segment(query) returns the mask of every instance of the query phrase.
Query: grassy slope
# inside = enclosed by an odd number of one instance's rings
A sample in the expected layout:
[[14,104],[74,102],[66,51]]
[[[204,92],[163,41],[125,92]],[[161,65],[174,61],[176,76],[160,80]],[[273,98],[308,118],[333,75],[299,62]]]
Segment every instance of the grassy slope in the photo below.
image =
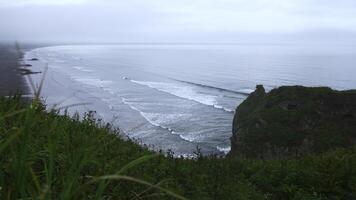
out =
[[[60,116],[54,111],[49,113],[45,112],[43,106],[39,103],[33,103],[29,106],[21,106],[20,98],[16,97],[11,99],[0,98],[0,199],[17,199],[21,198],[42,199],[174,199],[173,195],[167,195],[163,188],[190,199],[356,199],[356,156],[355,149],[341,149],[318,155],[305,157],[298,160],[291,159],[287,160],[244,160],[232,158],[200,157],[196,160],[168,157],[151,152],[137,145],[133,142],[120,139],[109,126],[105,126],[88,115],[82,122],[75,117]],[[156,185],[153,187],[133,182],[130,177],[134,177]],[[157,155],[152,157],[146,155]]]

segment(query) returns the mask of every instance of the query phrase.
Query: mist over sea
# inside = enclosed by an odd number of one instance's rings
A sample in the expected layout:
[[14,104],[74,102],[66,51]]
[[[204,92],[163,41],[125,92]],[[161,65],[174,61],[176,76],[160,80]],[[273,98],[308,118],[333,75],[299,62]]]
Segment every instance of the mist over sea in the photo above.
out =
[[[241,44],[226,45],[218,44],[213,45],[163,44],[159,45],[137,44],[126,44],[124,45],[103,45],[57,46],[35,49],[26,53],[25,58],[26,62],[33,65],[32,71],[42,71],[47,63],[49,68],[42,94],[49,106],[61,107],[74,104],[83,104],[69,108],[71,112],[78,111],[82,113],[89,110],[95,110],[100,118],[117,126],[127,135],[155,149],[171,150],[178,155],[191,155],[199,147],[204,154],[223,154],[229,151],[233,117],[235,109],[254,89],[257,84],[263,84],[267,90],[284,85],[325,86],[341,90],[356,88],[356,45],[343,45]],[[41,79],[41,74],[30,75],[37,83]],[[40,61],[29,61],[37,57]]]

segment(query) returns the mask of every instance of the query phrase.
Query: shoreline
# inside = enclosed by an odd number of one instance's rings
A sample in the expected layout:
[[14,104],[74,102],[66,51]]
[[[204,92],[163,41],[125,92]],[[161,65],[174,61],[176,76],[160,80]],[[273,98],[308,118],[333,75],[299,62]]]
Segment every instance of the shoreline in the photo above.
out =
[[27,64],[24,59],[24,56],[27,50],[28,51],[36,48],[45,46],[46,45],[26,44],[20,44],[13,42],[1,42],[0,45],[0,96],[10,96],[19,93],[26,97],[32,94],[31,87],[25,77],[30,74],[38,73],[31,70],[32,65]]
[[[144,197],[152,194],[153,198],[148,199],[173,199],[162,195],[156,198],[157,190],[171,191],[183,198],[196,199],[202,197],[209,199],[235,199],[241,197],[248,199],[266,199],[267,194],[270,199],[299,199],[304,196],[309,197],[319,196],[327,198],[354,199],[355,195],[354,185],[356,180],[348,177],[356,177],[356,172],[352,166],[356,162],[355,148],[345,148],[310,154],[297,158],[269,158],[265,159],[228,156],[223,158],[212,155],[204,156],[197,151],[197,158],[191,159],[175,156],[170,151],[166,156],[160,152],[152,152],[144,146],[140,146],[131,140],[124,140],[115,134],[115,130],[90,115],[83,120],[46,112],[42,106],[33,106],[25,105],[26,112],[21,112],[16,115],[9,116],[5,123],[0,123],[0,129],[5,130],[0,133],[5,148],[0,149],[3,156],[0,167],[1,172],[5,172],[1,184],[3,190],[0,195],[5,194],[12,197],[22,195],[21,198],[40,197],[46,194],[49,198],[59,196],[68,190],[67,199],[86,199],[96,196],[100,198],[127,199],[133,199],[138,196],[131,191],[145,191],[138,193]],[[13,112],[23,105],[18,98],[0,98],[0,116]],[[50,189],[48,193],[33,189],[34,179],[38,180],[38,184]],[[96,180],[108,180],[105,185]],[[124,184],[110,181],[120,181],[121,177]],[[25,193],[21,195],[21,188],[25,188]],[[295,188],[286,192],[285,188]],[[170,182],[161,184],[165,179]],[[83,188],[84,184],[92,187]]]
[[27,68],[30,66],[22,66],[20,61],[22,56],[22,52],[17,45],[9,43],[0,43],[0,96],[5,96],[15,94],[16,92],[20,92],[25,95],[27,95],[30,93],[30,89],[27,84],[24,76],[29,69]]
[[[95,110],[97,116],[107,122],[113,122],[115,126],[120,128],[124,135],[132,139],[139,141],[140,145],[145,145],[156,151],[164,150],[165,151],[171,150],[175,152],[175,155],[180,156],[191,157],[197,149],[197,145],[205,154],[217,154],[225,157],[226,149],[222,150],[217,147],[225,147],[225,145],[209,145],[187,141],[181,138],[180,134],[173,134],[166,128],[159,126],[155,126],[144,118],[141,113],[136,110],[132,110],[132,108],[120,100],[121,97],[115,95],[110,97],[111,93],[106,91],[101,88],[97,90],[105,97],[113,98],[116,102],[108,102],[109,100],[95,98],[95,94],[88,93],[85,84],[83,89],[83,82],[77,82],[65,73],[55,68],[57,66],[49,64],[50,66],[47,72],[44,86],[41,91],[46,97],[46,103],[51,106],[63,101],[62,107],[67,107],[64,105],[79,105],[74,108],[70,107],[69,112],[73,114],[75,112],[84,113],[91,110]],[[45,64],[46,59],[43,59],[41,54],[37,54],[35,50],[26,52],[25,57],[27,63],[32,65],[32,71],[42,71]],[[30,75],[35,82],[39,82],[42,76],[41,74]],[[131,83],[122,79],[122,84],[131,84]],[[30,61],[31,58],[38,58],[40,61]],[[94,80],[103,81],[99,78]],[[74,84],[77,87],[70,87]],[[167,142],[157,142],[163,140]],[[81,105],[84,101],[86,104]],[[120,114],[118,111],[120,108]],[[137,133],[142,135],[137,135]]]
[[[109,118],[108,122],[112,121],[110,117],[120,115],[124,116],[115,121],[124,132],[131,133],[130,137],[135,138],[142,138],[143,144],[155,144],[159,141],[167,141],[169,138],[173,143],[159,143],[159,149],[164,149],[160,146],[167,146],[167,149],[175,148],[180,149],[185,152],[189,149],[193,149],[189,153],[193,152],[197,148],[182,148],[182,146],[192,146],[189,144],[195,142],[189,138],[189,136],[198,138],[194,146],[202,146],[196,144],[201,141],[199,137],[199,131],[196,135],[190,134],[195,128],[203,126],[187,126],[187,131],[181,131],[181,134],[173,134],[178,132],[180,127],[175,127],[162,120],[160,114],[165,114],[156,109],[140,107],[139,102],[135,102],[134,99],[130,102],[119,88],[125,85],[125,89],[144,87],[149,87],[138,91],[142,91],[142,95],[145,91],[151,92],[146,95],[141,96],[146,99],[155,94],[162,93],[175,96],[174,98],[181,97],[170,90],[162,90],[162,84],[157,86],[150,84],[150,78],[146,79],[135,78],[127,72],[114,74],[114,71],[108,76],[100,70],[94,71],[101,68],[97,68],[98,63],[87,63],[81,56],[75,55],[68,55],[71,62],[65,63],[66,57],[59,54],[54,54],[56,48],[63,51],[62,53],[69,53],[72,47],[65,47],[59,46],[49,49],[51,51],[49,54],[44,51],[44,57],[43,61],[47,61],[46,56],[50,57],[49,61],[54,63],[50,68],[58,69],[54,76],[48,75],[50,79],[46,79],[46,83],[43,91],[45,95],[48,87],[48,97],[47,102],[55,104],[61,99],[66,99],[66,104],[79,104],[85,102],[90,101],[91,105],[84,105],[85,108],[92,107],[88,110],[96,110],[101,119]],[[207,152],[227,152],[228,149],[218,148],[222,145],[210,145],[213,147],[202,151]],[[41,51],[29,55],[26,60],[36,57],[41,58]],[[42,63],[41,62],[28,62],[33,65],[32,70],[39,71],[42,69],[36,68],[37,63]],[[110,49],[110,51],[106,51],[101,55],[103,60],[114,50]],[[231,129],[227,128],[228,130],[224,132],[227,137],[231,138]],[[78,86],[71,91],[72,82]],[[108,87],[116,81],[120,84],[110,87]],[[134,81],[142,83],[137,85],[130,85]],[[228,125],[232,122],[232,116],[231,119],[226,120]],[[204,88],[205,92],[207,85],[197,85]],[[94,52],[97,54],[96,60],[100,60],[98,52]],[[115,67],[106,63],[103,66]],[[185,140],[180,144],[178,146],[177,141]],[[62,75],[60,69],[66,69]],[[189,93],[187,100],[192,100]],[[155,81],[160,82],[161,80],[151,78]],[[272,86],[272,82],[267,89],[268,91]],[[228,147],[229,140],[226,141],[226,147]],[[88,87],[93,94],[88,93]],[[122,65],[115,61],[115,65]],[[222,89],[218,87],[212,88],[220,90]],[[164,134],[164,138],[157,132]],[[69,65],[62,68],[60,65]],[[201,115],[199,116],[214,116],[213,115]],[[163,86],[171,86],[168,84],[163,84]],[[70,72],[71,76],[65,75]],[[56,83],[60,83],[60,85],[53,85]],[[219,139],[223,137],[219,134]],[[160,137],[157,141],[155,137]],[[224,123],[216,124],[219,126]],[[181,138],[182,134],[185,138]],[[124,78],[121,81],[120,77]],[[151,102],[157,103],[153,101],[147,101]],[[37,75],[39,78],[41,75]],[[53,84],[50,83],[52,80]]]

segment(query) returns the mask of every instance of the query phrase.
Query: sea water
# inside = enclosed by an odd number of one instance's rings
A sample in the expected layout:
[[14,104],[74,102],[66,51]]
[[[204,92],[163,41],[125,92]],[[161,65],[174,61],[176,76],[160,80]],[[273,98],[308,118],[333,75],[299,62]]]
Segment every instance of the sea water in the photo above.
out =
[[[64,108],[68,106],[71,111],[83,113],[94,109],[99,117],[119,128],[126,135],[154,149],[171,150],[177,155],[191,156],[199,149],[202,153],[223,155],[229,151],[232,132],[232,122],[236,108],[255,88],[256,84],[263,84],[268,91],[282,85],[327,86],[341,90],[356,88],[356,46],[344,45],[247,44],[216,45],[200,44],[192,45],[184,44],[127,44],[123,45],[73,45],[45,47],[32,50],[25,54],[26,62],[33,65],[32,71],[43,71],[47,64],[48,70],[42,94],[49,107]],[[36,74],[31,76],[38,84],[43,74]],[[40,61],[29,61],[37,57]]]

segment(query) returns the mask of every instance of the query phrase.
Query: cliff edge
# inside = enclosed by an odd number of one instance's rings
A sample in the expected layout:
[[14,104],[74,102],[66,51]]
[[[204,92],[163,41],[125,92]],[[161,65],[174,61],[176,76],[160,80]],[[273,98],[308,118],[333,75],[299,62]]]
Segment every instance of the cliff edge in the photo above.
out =
[[265,158],[291,156],[298,156],[310,153],[317,153],[322,152],[339,147],[349,147],[356,144],[356,90],[342,91],[336,91],[326,87],[318,87],[314,88],[298,86],[285,86],[271,90],[268,94],[262,85],[258,85],[255,90],[242,104],[237,107],[233,122],[233,135],[231,138],[231,149],[230,156],[256,157]]

